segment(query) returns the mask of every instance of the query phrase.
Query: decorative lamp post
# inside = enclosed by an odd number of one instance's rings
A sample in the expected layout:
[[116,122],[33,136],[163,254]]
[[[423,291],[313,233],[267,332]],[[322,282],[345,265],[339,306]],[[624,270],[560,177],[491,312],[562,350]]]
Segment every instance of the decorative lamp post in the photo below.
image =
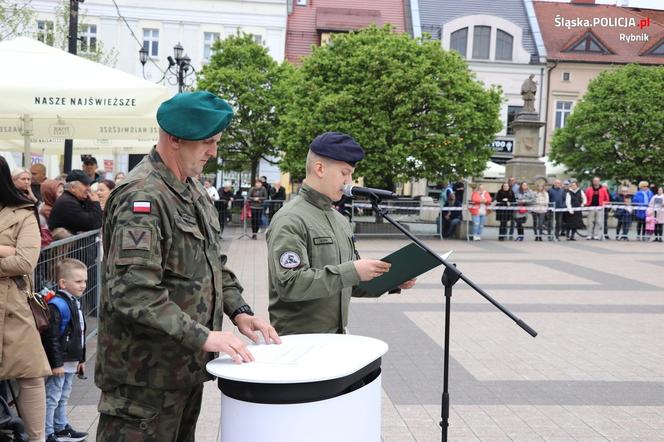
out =
[[[173,48],[173,56],[167,56],[168,66],[164,72],[163,76],[158,82],[165,80],[170,84],[178,86],[178,92],[182,92],[185,87],[189,87],[193,85],[196,77],[196,71],[191,64],[191,59],[185,54],[183,46],[178,42]],[[149,54],[148,49],[144,46],[139,51],[139,59],[143,68],[143,76],[145,79],[145,65],[149,58]]]

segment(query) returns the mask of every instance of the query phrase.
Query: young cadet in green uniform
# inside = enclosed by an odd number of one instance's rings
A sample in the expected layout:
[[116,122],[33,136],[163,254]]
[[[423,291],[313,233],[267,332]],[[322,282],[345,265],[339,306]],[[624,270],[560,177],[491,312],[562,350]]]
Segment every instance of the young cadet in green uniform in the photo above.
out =
[[241,295],[243,289],[233,273],[225,267],[226,256],[222,255],[218,215],[202,185],[192,178],[201,172],[208,159],[217,155],[217,143],[233,116],[232,108],[223,100],[208,92],[181,93],[162,104],[156,113],[160,129],[158,144],[112,193],[107,202],[103,227],[104,263],[104,283],[101,297],[95,383],[102,390],[97,441],[193,441],[202,397],[203,382],[211,379],[204,367],[216,352],[228,353],[236,362],[249,362],[254,359],[240,338],[227,331],[220,331],[224,312],[228,315],[242,333],[257,342],[256,332],[261,332],[266,343],[281,342],[273,327],[264,320],[255,316]]
[[[299,195],[285,205],[274,216],[268,231],[269,306],[270,320],[278,333],[283,335],[309,333],[344,333],[348,319],[348,310],[351,296],[362,297],[368,294],[356,287],[360,281],[368,281],[388,271],[391,264],[378,260],[360,258],[355,248],[350,225],[345,217],[332,208],[332,204],[342,198],[344,185],[351,183],[355,164],[364,157],[364,152],[360,145],[348,135],[336,132],[328,132],[319,136],[311,143],[306,164],[306,177]],[[400,288],[410,288],[415,284],[413,280],[403,284]]]

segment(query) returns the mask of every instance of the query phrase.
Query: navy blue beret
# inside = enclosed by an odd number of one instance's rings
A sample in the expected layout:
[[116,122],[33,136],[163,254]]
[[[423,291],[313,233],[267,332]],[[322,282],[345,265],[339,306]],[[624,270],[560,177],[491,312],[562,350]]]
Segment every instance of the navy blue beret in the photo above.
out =
[[234,114],[232,108],[226,101],[207,91],[180,93],[161,104],[157,112],[157,120],[160,127],[169,134],[184,140],[205,140],[221,132],[230,124]]
[[313,140],[309,147],[310,150],[321,156],[348,163],[352,166],[355,166],[355,163],[363,159],[365,154],[363,149],[353,138],[346,134],[338,132],[327,132],[320,135]]

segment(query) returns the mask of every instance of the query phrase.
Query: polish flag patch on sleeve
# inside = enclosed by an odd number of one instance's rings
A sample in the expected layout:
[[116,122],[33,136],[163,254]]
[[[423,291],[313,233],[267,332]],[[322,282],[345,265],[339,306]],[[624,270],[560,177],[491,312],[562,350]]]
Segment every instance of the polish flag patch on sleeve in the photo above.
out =
[[132,212],[135,213],[144,213],[148,214],[151,213],[151,203],[148,201],[136,201],[132,203]]

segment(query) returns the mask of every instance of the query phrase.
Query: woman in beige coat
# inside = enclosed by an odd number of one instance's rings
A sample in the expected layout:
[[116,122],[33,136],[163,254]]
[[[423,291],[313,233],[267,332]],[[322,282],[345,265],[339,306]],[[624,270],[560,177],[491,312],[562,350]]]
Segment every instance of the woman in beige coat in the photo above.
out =
[[31,442],[44,440],[45,412],[45,390],[43,377],[52,374],[25,294],[18,288],[15,279],[27,275],[24,280],[32,279],[32,273],[39,257],[41,242],[35,205],[14,187],[6,160],[0,155],[0,379],[16,379],[20,388],[18,406]]

